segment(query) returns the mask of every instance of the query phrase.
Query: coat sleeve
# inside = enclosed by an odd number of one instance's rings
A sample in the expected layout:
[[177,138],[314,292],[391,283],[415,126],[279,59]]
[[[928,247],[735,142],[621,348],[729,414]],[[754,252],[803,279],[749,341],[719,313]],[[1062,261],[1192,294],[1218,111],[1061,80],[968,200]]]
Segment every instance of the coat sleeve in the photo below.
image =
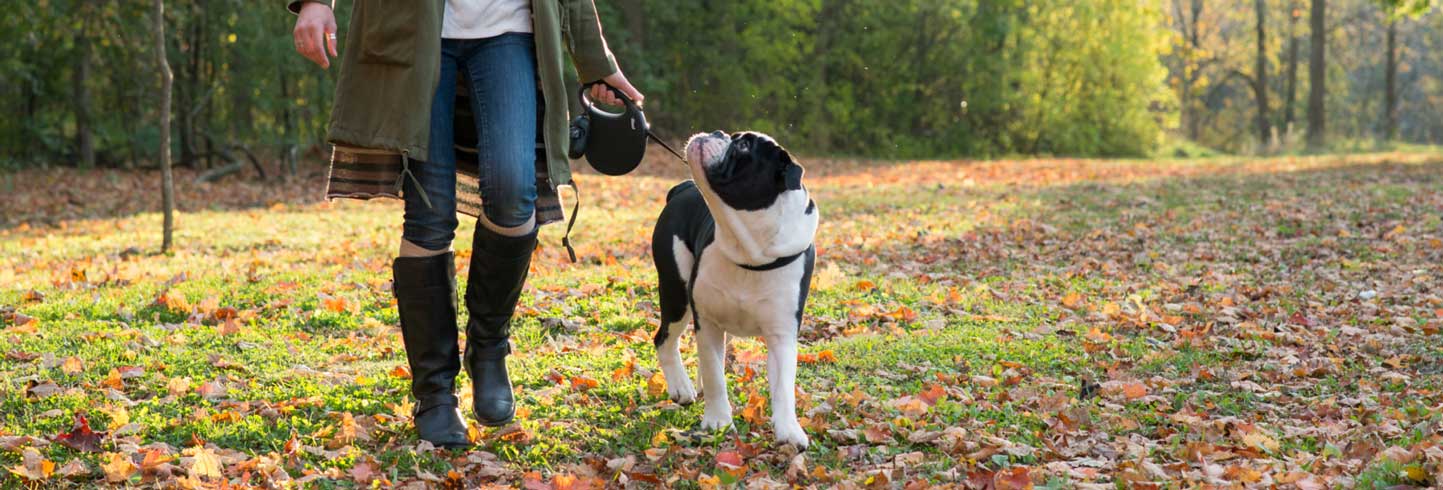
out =
[[334,0],[287,0],[288,4],[287,7],[290,12],[294,14],[298,14],[301,8],[304,3],[321,3],[329,5],[334,8]]
[[596,81],[616,73],[618,69],[614,56],[607,45],[593,0],[561,0],[565,24],[562,31],[579,79],[583,84]]

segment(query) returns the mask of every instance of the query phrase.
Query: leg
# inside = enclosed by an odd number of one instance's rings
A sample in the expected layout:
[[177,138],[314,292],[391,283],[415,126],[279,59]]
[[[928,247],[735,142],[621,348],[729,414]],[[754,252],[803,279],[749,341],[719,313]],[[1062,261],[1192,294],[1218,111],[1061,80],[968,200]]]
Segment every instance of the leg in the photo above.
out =
[[468,52],[464,70],[471,88],[473,114],[477,132],[477,146],[483,215],[478,223],[504,236],[521,236],[532,232],[537,194],[536,183],[538,99],[534,43],[531,34],[509,33],[475,42],[475,47]]
[[711,430],[730,426],[732,422],[732,410],[730,405],[724,369],[726,342],[725,334],[719,327],[703,325],[697,333],[699,376],[705,389],[705,407],[701,425],[703,429]]
[[414,178],[402,176],[402,192],[405,203],[404,221],[400,256],[405,257],[421,257],[441,254],[450,251],[458,221],[456,217],[456,161],[454,151],[453,115],[455,110],[453,106],[457,71],[456,44],[443,42],[439,81],[431,108],[431,129],[429,137],[429,152],[424,162],[413,160],[407,165]]
[[460,64],[469,84],[478,136],[477,145],[483,215],[477,224],[465,299],[469,313],[465,364],[472,378],[474,411],[480,423],[493,426],[509,424],[514,415],[514,396],[504,358],[510,353],[509,324],[520,296],[537,242],[534,214],[537,110],[534,51],[530,35],[506,35],[468,42]]
[[656,344],[658,362],[666,380],[669,398],[679,404],[688,405],[694,402],[696,398],[696,392],[693,387],[679,352],[680,339],[690,321],[690,315],[686,314],[677,322],[664,322],[658,333],[657,339],[661,341]]
[[808,438],[798,422],[796,413],[795,382],[797,359],[797,338],[793,335],[776,335],[766,337],[768,356],[768,374],[772,411],[772,422],[776,439],[779,443],[790,443],[804,448],[808,446]]
[[[413,422],[421,438],[441,447],[463,447],[469,445],[466,424],[457,407],[454,382],[460,368],[460,354],[457,342],[457,310],[454,259],[450,246],[456,224],[454,192],[454,161],[449,155],[433,154],[425,161],[412,161],[409,167],[416,180],[404,176],[406,208],[401,256],[393,262],[393,292],[396,298],[404,346],[412,374],[411,391],[416,403],[413,413]],[[432,134],[432,148],[436,148],[438,138],[449,149],[450,99],[437,96],[433,104],[431,118],[449,121]],[[454,71],[454,63],[443,63],[442,72]],[[429,196],[430,206],[421,198],[421,192]]]

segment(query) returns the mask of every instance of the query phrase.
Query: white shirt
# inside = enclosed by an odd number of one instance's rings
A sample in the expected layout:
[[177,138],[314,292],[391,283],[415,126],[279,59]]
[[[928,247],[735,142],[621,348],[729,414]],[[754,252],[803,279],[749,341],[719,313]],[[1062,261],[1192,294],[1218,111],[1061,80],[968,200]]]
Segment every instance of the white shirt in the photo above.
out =
[[531,33],[533,29],[530,8],[530,0],[446,0],[444,11],[442,37],[448,39],[477,39],[493,37],[509,32]]

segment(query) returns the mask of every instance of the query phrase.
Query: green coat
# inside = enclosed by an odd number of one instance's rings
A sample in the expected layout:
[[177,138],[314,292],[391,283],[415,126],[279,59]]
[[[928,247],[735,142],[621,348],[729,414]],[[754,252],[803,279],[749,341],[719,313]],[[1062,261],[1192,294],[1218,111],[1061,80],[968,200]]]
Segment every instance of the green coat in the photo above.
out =
[[[327,140],[338,147],[333,162],[330,196],[371,197],[393,193],[346,192],[353,189],[337,189],[335,174],[344,173],[342,159],[365,163],[376,151],[401,154],[403,166],[412,158],[425,159],[428,153],[430,106],[438,80],[444,0],[356,0],[340,56],[339,73]],[[537,182],[543,199],[571,181],[568,151],[569,106],[575,93],[567,88],[562,59],[568,53],[580,81],[597,81],[618,71],[616,63],[606,43],[593,0],[532,0],[533,31],[543,114],[539,119],[544,155],[538,154],[538,175],[544,175],[545,183]],[[298,12],[302,3],[315,0],[287,0],[290,11]],[[539,214],[551,210],[550,203],[537,202]],[[368,149],[353,155],[339,155],[347,148]],[[543,222],[555,221],[554,216],[537,216]],[[461,203],[462,212],[471,211],[466,202]],[[458,109],[457,116],[469,113]]]

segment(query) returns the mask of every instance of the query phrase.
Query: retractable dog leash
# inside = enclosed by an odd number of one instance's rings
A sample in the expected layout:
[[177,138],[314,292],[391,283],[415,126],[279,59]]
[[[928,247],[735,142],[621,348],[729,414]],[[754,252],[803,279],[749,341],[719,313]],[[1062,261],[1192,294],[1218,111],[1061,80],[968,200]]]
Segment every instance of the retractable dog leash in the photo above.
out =
[[[685,157],[653,133],[640,106],[619,90],[603,82],[582,85],[577,95],[583,112],[571,121],[569,134],[570,144],[569,157],[576,160],[585,157],[592,168],[605,175],[614,176],[624,175],[636,169],[644,157],[648,139],[654,141],[680,160],[685,165]],[[589,89],[597,83],[604,86],[623,102],[623,113],[614,113],[601,110],[587,95]],[[577,197],[562,241],[572,263],[577,262],[576,254],[569,240],[569,236],[579,213],[580,199],[579,191],[573,182],[572,187]]]

